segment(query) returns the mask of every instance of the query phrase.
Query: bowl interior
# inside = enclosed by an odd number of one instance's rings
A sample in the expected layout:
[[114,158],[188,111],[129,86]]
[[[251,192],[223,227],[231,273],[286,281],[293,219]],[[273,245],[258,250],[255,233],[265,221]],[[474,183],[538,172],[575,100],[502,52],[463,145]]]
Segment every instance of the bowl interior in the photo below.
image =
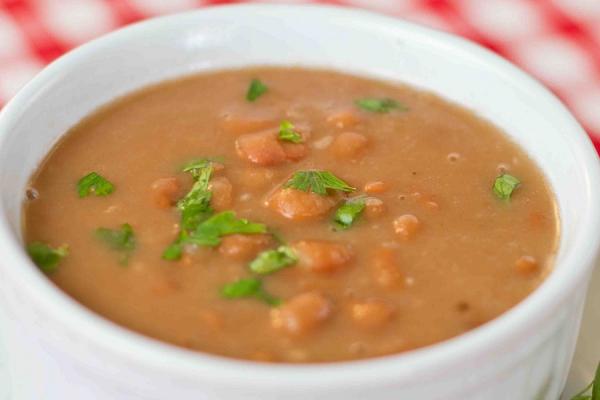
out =
[[[115,33],[82,48],[53,64],[30,84],[3,111],[0,118],[0,235],[3,251],[17,252],[16,241],[20,239],[21,202],[28,179],[48,151],[66,130],[99,106],[136,88],[165,79],[200,71],[256,65],[308,66],[334,69],[408,84],[426,89],[467,107],[504,129],[511,138],[522,146],[545,172],[557,196],[562,228],[556,271],[536,293],[515,309],[491,324],[509,324],[517,320],[520,307],[523,313],[531,312],[553,294],[558,296],[566,285],[572,285],[590,270],[584,263],[596,254],[598,231],[598,213],[591,208],[598,199],[598,190],[592,184],[598,181],[597,161],[585,133],[556,99],[536,82],[506,62],[472,44],[445,34],[402,22],[368,14],[329,8],[257,7],[245,6],[233,12],[218,9],[159,19]],[[12,266],[29,271],[27,279],[38,280],[54,296],[60,296],[30,264]]]

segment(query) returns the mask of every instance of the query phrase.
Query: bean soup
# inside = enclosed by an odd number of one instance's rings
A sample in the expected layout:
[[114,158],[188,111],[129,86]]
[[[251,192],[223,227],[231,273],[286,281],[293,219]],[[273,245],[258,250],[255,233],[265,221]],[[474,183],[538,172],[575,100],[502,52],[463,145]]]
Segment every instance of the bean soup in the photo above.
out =
[[496,127],[470,111],[419,89],[323,70],[266,67],[201,74],[148,87],[106,105],[71,129],[49,154],[31,180],[24,205],[24,236],[30,257],[57,286],[85,306],[118,324],[160,340],[202,352],[267,362],[329,362],[381,356],[426,346],[466,332],[504,313],[533,291],[552,269],[559,224],[554,197],[544,176],[531,159]]

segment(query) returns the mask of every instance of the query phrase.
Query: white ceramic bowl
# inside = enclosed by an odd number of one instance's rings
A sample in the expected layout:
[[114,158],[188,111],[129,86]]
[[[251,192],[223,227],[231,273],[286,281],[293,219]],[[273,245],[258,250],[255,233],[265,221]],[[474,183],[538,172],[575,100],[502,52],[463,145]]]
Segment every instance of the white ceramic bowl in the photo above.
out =
[[[598,159],[585,133],[561,103],[546,89],[509,63],[478,46],[455,37],[398,20],[347,9],[315,7],[248,5],[216,8],[158,19],[115,32],[73,51],[46,68],[7,105],[0,116],[0,300],[4,315],[3,325],[14,399],[303,399],[350,399],[505,400],[558,399],[574,349],[587,284],[600,241],[600,175]],[[505,315],[467,334],[415,352],[369,360],[325,365],[265,365],[198,354],[158,342],[126,330],[88,311],[52,285],[26,257],[20,237],[21,204],[27,179],[62,134],[85,115],[119,95],[160,80],[199,71],[264,64],[326,67],[385,79],[405,82],[433,91],[470,108],[499,125],[532,156],[546,173],[556,193],[563,231],[555,271],[538,290]]]

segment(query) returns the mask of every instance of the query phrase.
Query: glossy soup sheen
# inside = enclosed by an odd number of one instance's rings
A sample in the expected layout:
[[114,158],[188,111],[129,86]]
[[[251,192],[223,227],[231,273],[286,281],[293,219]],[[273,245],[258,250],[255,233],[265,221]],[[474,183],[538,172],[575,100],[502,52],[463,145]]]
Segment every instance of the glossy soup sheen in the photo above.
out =
[[[25,205],[25,242],[54,247],[68,244],[68,250],[52,261],[35,259],[55,284],[85,306],[119,324],[152,337],[195,350],[232,357],[275,362],[323,362],[364,358],[401,352],[439,342],[475,328],[507,311],[535,289],[551,269],[558,238],[558,219],[553,195],[539,168],[497,128],[471,112],[427,92],[330,71],[289,68],[258,68],[209,73],[162,83],[128,95],[96,111],[68,132],[33,176]],[[237,217],[266,225],[268,233],[222,234],[213,245],[185,242],[180,259],[164,260],[164,253],[181,232],[182,208],[176,205],[194,185],[193,171],[181,171],[188,162],[211,156],[202,169],[212,172],[208,189],[213,216],[233,209]],[[327,171],[354,188],[315,193],[312,186],[302,190],[284,185],[299,171]],[[253,273],[248,264],[262,252],[280,247],[288,253],[270,254],[289,258],[285,267],[268,274]],[[364,208],[344,230],[331,223],[339,206],[359,195]],[[78,180],[94,171],[114,185],[114,191],[103,195],[100,189],[78,196]],[[100,227],[117,231],[126,222],[134,234],[123,248],[97,231]],[[491,187],[506,173],[520,181],[503,200]],[[294,142],[279,137],[281,121],[289,121]],[[264,92],[256,80],[248,101],[249,84],[256,78],[267,88]],[[206,210],[200,221],[212,215]]]

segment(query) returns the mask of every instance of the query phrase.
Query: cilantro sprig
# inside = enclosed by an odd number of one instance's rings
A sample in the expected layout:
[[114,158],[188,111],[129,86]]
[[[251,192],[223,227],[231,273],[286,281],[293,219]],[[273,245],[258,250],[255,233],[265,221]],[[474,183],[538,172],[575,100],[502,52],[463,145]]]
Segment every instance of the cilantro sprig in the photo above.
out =
[[355,104],[360,108],[366,111],[378,113],[388,113],[393,110],[397,109],[401,111],[407,111],[408,108],[394,99],[386,98],[364,98],[355,101]]
[[194,244],[212,247],[219,245],[223,236],[234,234],[252,234],[267,233],[267,228],[265,224],[251,222],[246,219],[241,218],[237,218],[233,211],[225,211],[214,215],[204,221],[193,231],[189,233],[186,242]]
[[248,88],[246,95],[246,100],[250,102],[254,102],[256,100],[261,96],[268,91],[268,87],[262,82],[258,79],[254,78],[251,82]]
[[177,238],[163,253],[162,258],[168,260],[177,260],[181,258],[185,241],[189,234],[189,231],[196,229],[198,225],[209,217],[213,211],[210,205],[212,194],[209,189],[209,182],[213,172],[213,163],[212,159],[206,158],[195,160],[182,167],[182,171],[190,173],[194,179],[194,183],[191,189],[183,198],[178,201],[177,206],[181,213],[181,230]]
[[280,270],[294,264],[298,261],[298,257],[292,248],[288,246],[283,245],[275,249],[267,250],[260,253],[249,265],[250,270],[258,274],[269,274]]
[[519,179],[511,175],[505,173],[500,175],[496,178],[492,189],[495,195],[499,198],[503,200],[510,200],[512,193],[520,186],[521,182]]
[[214,162],[223,160],[219,157],[202,158],[191,161],[184,165],[181,172],[189,172],[194,179],[198,180],[202,174],[208,170],[212,172],[213,168],[212,167]]
[[285,120],[280,123],[278,138],[283,141],[286,141],[294,143],[302,143],[304,140],[300,133],[296,132],[294,125],[289,121]]
[[343,230],[347,229],[352,225],[353,225],[363,212],[366,206],[366,196],[359,196],[346,200],[336,211],[334,215],[333,222],[334,228],[337,230]]
[[113,184],[105,178],[96,172],[90,172],[90,173],[81,178],[77,183],[77,191],[80,198],[83,198],[93,194],[97,196],[106,196],[112,193],[115,189]]
[[256,298],[266,303],[271,306],[277,306],[281,304],[281,300],[269,294],[263,289],[261,280],[253,278],[249,278],[247,279],[240,279],[234,282],[224,285],[221,289],[221,296],[227,299]]
[[178,201],[177,206],[181,213],[181,226],[185,229],[194,229],[198,224],[209,216],[212,212],[210,205],[210,201],[212,197],[212,193],[209,189],[209,184],[213,171],[212,161],[208,159],[201,159],[193,162],[187,165],[183,168],[183,172],[189,172],[194,179],[194,183],[191,189],[183,198]]
[[182,256],[184,248],[185,242],[185,234],[181,231],[178,238],[165,249],[162,254],[162,258],[166,260],[171,261],[179,260]]
[[39,269],[46,273],[52,273],[57,269],[61,260],[69,254],[69,249],[67,245],[63,245],[59,247],[55,248],[41,242],[36,241],[27,245],[26,250],[33,262],[37,265]]
[[130,257],[136,246],[136,238],[132,227],[127,222],[118,229],[100,228],[96,229],[95,234],[97,238],[104,242],[110,248],[121,253],[122,253],[119,261],[121,265],[127,265]]
[[195,245],[211,247],[215,247],[219,245],[223,236],[234,234],[252,234],[267,233],[267,228],[265,224],[251,222],[246,219],[241,218],[237,218],[233,211],[225,211],[220,213],[212,215],[199,224],[192,230],[183,230],[178,237],[163,253],[163,259],[170,260],[176,260],[180,258],[186,245]]
[[307,171],[296,171],[289,180],[284,184],[284,188],[292,188],[306,192],[311,191],[317,194],[324,196],[328,194],[328,190],[333,190],[345,192],[351,192],[357,190],[341,179],[337,177],[332,173],[328,171],[321,171],[309,170]]
[[177,203],[177,207],[181,212],[181,230],[176,240],[163,251],[162,258],[166,260],[180,260],[186,245],[197,245],[213,247],[219,245],[223,236],[239,233],[243,234],[266,233],[267,229],[264,224],[254,223],[244,219],[238,219],[233,211],[227,211],[215,214],[210,205],[212,193],[209,189],[209,184],[213,171],[214,159],[202,158],[185,165],[182,170],[191,174],[194,179],[194,183],[190,191]]
[[599,363],[596,370],[594,380],[583,390],[571,398],[571,400],[600,400],[600,363]]

